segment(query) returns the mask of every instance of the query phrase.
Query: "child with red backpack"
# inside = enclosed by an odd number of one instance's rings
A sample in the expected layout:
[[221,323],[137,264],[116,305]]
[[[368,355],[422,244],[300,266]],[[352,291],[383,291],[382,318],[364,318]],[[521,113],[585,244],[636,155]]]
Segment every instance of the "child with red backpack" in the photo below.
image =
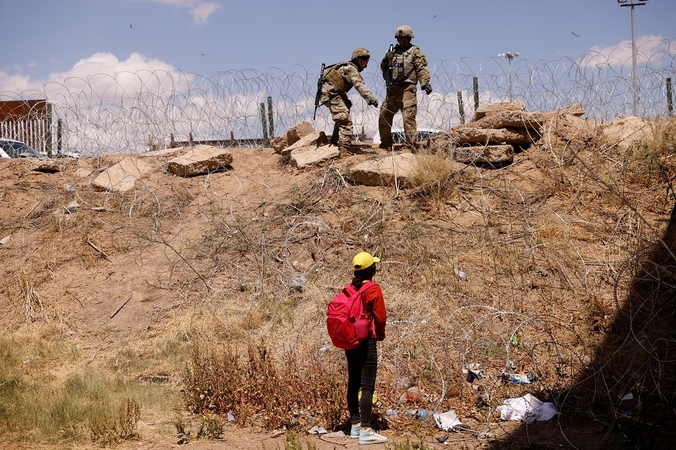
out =
[[[376,342],[384,340],[387,315],[383,295],[380,286],[372,281],[376,271],[376,263],[381,261],[367,252],[361,252],[353,258],[354,277],[351,284],[354,289],[358,291],[363,288],[361,295],[365,312],[372,320],[368,337],[355,348],[350,350],[345,350],[348,368],[347,404],[351,419],[351,438],[358,439],[360,445],[380,443],[387,441],[386,437],[375,432],[371,427],[372,400],[374,391],[377,368],[377,349]],[[361,388],[361,399],[359,399],[359,392]]]

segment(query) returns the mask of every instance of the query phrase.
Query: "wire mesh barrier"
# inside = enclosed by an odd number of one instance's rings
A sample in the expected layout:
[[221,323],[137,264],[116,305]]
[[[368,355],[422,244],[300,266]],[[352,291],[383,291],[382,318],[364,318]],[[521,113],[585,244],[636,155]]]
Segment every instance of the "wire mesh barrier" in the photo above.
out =
[[[45,145],[62,151],[77,152],[88,156],[117,152],[136,153],[169,146],[173,143],[211,141],[248,146],[261,146],[263,138],[275,138],[275,131],[264,117],[274,118],[274,127],[281,132],[302,121],[311,121],[317,130],[331,131],[332,124],[328,110],[320,106],[316,119],[312,122],[318,67],[294,66],[287,70],[271,68],[264,72],[249,69],[218,72],[207,76],[164,70],[92,74],[86,78],[67,78],[61,82],[49,81],[39,89],[20,92],[0,91],[0,101],[46,98],[53,107],[51,142]],[[515,99],[523,102],[529,111],[546,111],[581,102],[589,119],[608,120],[618,115],[631,114],[633,102],[631,52],[624,46],[609,54],[593,51],[574,59],[528,61],[523,57],[508,62],[499,56],[481,61],[465,58],[458,61],[441,60],[430,65],[434,91],[428,96],[419,93],[418,127],[446,130],[472,117],[477,103],[484,104]],[[669,81],[675,70],[676,42],[669,40],[652,40],[638,48],[639,115],[646,117],[664,117],[671,113]],[[354,131],[370,139],[376,136],[378,109],[368,107],[352,90]],[[375,63],[363,75],[369,87],[380,100],[385,97],[385,84]],[[21,140],[22,130],[0,118],[0,135]],[[396,116],[394,127],[401,127],[401,118]]]

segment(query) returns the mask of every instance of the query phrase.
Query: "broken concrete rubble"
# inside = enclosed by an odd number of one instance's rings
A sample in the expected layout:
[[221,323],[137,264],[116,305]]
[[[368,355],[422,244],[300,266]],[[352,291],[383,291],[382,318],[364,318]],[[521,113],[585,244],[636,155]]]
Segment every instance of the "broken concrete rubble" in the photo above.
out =
[[126,192],[133,188],[137,180],[141,178],[152,170],[152,167],[136,157],[128,157],[98,174],[91,184],[97,189],[118,192]]
[[275,152],[280,153],[286,148],[294,144],[304,137],[314,132],[315,131],[311,124],[306,121],[304,121],[292,127],[283,135],[272,140],[271,145]]
[[505,128],[490,129],[478,128],[461,128],[448,131],[451,138],[459,147],[465,144],[499,144],[522,145],[528,145],[533,143],[538,140],[540,136],[537,132],[530,130],[511,128],[513,129]]
[[284,148],[279,152],[282,156],[286,156],[299,149],[307,148],[311,148],[315,149],[320,146],[328,144],[328,139],[326,135],[323,131],[315,131],[311,133],[304,136],[296,142],[289,146]]
[[340,151],[338,147],[331,145],[323,145],[318,147],[312,146],[305,146],[296,149],[289,154],[292,162],[297,168],[301,169],[326,162],[326,161],[340,157]]
[[511,163],[516,151],[526,149],[532,145],[550,144],[561,145],[574,141],[586,146],[593,144],[591,137],[596,135],[596,122],[580,118],[585,112],[581,104],[575,104],[550,112],[527,112],[522,102],[503,102],[479,107],[475,115],[475,120],[458,126],[434,138],[430,146],[433,151],[454,155],[455,160],[466,163],[487,163],[493,165]]
[[233,160],[233,156],[228,150],[221,148],[202,145],[190,149],[167,162],[167,170],[176,175],[183,177],[189,177],[216,171],[221,170],[229,166]]
[[503,144],[501,145],[467,146],[457,147],[454,152],[454,159],[459,162],[470,164],[487,164],[498,165],[512,162],[514,155],[514,149],[512,145]]
[[525,111],[525,107],[523,103],[519,101],[513,102],[503,102],[481,105],[477,109],[473,121],[476,121],[488,115],[492,115],[504,111]]
[[408,180],[415,170],[417,162],[416,155],[411,153],[399,153],[392,156],[385,156],[366,161],[356,166],[351,169],[351,175],[352,181],[358,184],[373,186],[394,186],[396,182],[399,187],[404,187]]

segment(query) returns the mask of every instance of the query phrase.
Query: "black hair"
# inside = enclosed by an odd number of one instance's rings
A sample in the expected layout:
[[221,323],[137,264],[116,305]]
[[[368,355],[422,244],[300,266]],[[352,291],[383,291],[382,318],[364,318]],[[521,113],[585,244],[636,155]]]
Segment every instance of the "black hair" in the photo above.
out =
[[354,277],[352,281],[352,285],[357,289],[361,288],[363,282],[372,279],[376,272],[376,264],[374,263],[366,269],[358,270],[354,270]]

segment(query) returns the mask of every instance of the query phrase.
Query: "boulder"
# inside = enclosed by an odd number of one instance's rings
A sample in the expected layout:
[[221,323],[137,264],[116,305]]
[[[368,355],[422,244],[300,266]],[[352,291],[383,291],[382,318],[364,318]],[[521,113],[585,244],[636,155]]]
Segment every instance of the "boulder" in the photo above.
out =
[[395,180],[396,179],[400,187],[405,186],[408,179],[416,169],[417,161],[416,155],[411,153],[399,153],[392,156],[385,156],[363,162],[351,169],[352,180],[358,184],[373,186],[394,186]]
[[316,149],[317,147],[328,144],[328,139],[326,135],[323,131],[316,131],[304,136],[297,141],[293,144],[283,149],[279,152],[284,156],[291,154],[295,150],[306,147],[311,147]]
[[271,141],[271,145],[276,153],[282,153],[282,150],[294,144],[305,136],[310,134],[315,131],[311,124],[306,121],[304,121],[291,128],[283,135]]
[[297,168],[302,169],[311,166],[320,164],[332,159],[340,157],[340,152],[338,146],[329,145],[317,146],[308,146],[297,148],[290,153],[290,157],[291,161]]
[[125,192],[133,188],[136,181],[152,170],[151,166],[136,157],[129,157],[122,160],[118,163],[106,169],[97,175],[95,179],[91,183],[95,189],[102,190],[120,192]]
[[570,105],[559,109],[555,111],[543,113],[545,120],[552,118],[553,116],[565,114],[571,115],[579,117],[585,114],[584,107],[579,103]]
[[198,145],[185,153],[170,160],[167,164],[167,170],[176,175],[183,177],[189,177],[224,169],[232,163],[233,157],[231,153],[226,149],[204,145]]
[[501,111],[494,114],[488,115],[476,121],[457,127],[458,128],[465,128],[469,127],[478,128],[513,128],[533,130],[538,130],[544,121],[544,117],[542,113],[537,112],[515,111]]
[[478,163],[483,164],[501,164],[510,163],[513,161],[514,153],[514,149],[512,145],[503,144],[503,145],[468,146],[459,147],[454,150],[454,159],[457,161],[469,164],[474,164]]
[[610,145],[616,145],[621,151],[626,151],[629,147],[650,141],[654,139],[653,131],[648,121],[634,116],[619,116],[605,125],[602,130],[606,140]]
[[472,128],[462,128],[449,131],[451,139],[456,145],[471,144],[500,144],[504,143],[514,145],[525,145],[530,144],[538,140],[540,136],[538,132],[531,130],[502,128],[496,129]]
[[495,114],[504,111],[525,111],[525,107],[523,103],[519,101],[515,101],[513,102],[505,102],[495,103],[484,105],[480,105],[477,109],[473,120],[478,120],[488,115]]
[[56,160],[48,158],[29,158],[29,162],[27,165],[31,170],[39,172],[48,173],[54,173],[59,172],[61,168]]

